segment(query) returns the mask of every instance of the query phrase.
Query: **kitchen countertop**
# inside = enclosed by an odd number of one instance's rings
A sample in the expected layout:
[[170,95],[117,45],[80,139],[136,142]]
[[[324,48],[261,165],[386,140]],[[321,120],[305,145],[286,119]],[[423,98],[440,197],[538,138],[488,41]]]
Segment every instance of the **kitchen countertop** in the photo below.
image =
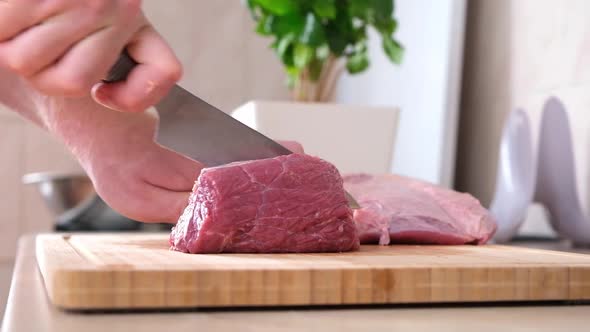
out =
[[0,314],[4,313],[5,306],[9,291],[10,285],[10,281],[12,277],[12,271],[14,263],[11,261],[2,261],[0,264]]
[[74,313],[64,312],[52,306],[47,299],[41,277],[36,265],[34,236],[26,236],[20,239],[11,288],[2,328],[3,332],[38,331],[83,332],[106,331],[128,331],[136,329],[145,332],[170,330],[171,326],[176,330],[253,331],[328,331],[393,330],[432,331],[495,331],[501,327],[508,328],[512,331],[582,331],[587,329],[590,305],[567,305],[563,304],[537,305],[437,306],[433,307],[411,306],[346,308],[227,310],[208,310],[173,312],[115,313]]

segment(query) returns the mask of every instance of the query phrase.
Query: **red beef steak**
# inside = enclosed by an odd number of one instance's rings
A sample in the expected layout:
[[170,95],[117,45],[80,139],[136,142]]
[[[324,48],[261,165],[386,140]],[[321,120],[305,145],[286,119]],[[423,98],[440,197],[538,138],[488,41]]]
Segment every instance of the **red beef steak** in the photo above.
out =
[[395,175],[377,175],[355,174],[344,176],[344,186],[356,199],[362,208],[354,211],[354,219],[357,224],[360,240],[362,244],[378,243],[384,245],[391,243],[445,244],[484,244],[492,237],[496,229],[496,223],[486,209],[471,195],[447,189],[425,182]]
[[203,169],[196,182],[188,204],[170,236],[170,243],[173,250],[191,253],[220,253],[224,252],[243,253],[318,252],[341,252],[359,249],[358,235],[344,191],[342,179],[337,169],[329,163],[317,158],[300,154],[292,154],[268,159],[234,163],[227,165]]

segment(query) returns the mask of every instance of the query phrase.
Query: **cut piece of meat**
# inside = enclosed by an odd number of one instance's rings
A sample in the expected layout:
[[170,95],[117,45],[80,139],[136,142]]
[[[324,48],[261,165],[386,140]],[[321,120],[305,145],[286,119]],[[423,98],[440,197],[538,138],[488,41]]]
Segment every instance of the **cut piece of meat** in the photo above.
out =
[[203,169],[195,185],[187,206],[170,236],[170,243],[173,250],[192,253],[220,253],[224,252],[243,253],[318,252],[341,252],[359,249],[358,235],[344,191],[342,179],[337,169],[329,163],[318,158],[300,154],[292,154],[268,159],[234,163],[222,166]]
[[351,174],[344,177],[344,188],[352,194],[362,207],[354,212],[354,217],[359,233],[360,240],[362,244],[378,243],[384,245],[391,243],[440,244],[484,244],[492,237],[496,229],[496,223],[488,211],[471,195],[447,189],[425,182],[395,175],[381,175]]

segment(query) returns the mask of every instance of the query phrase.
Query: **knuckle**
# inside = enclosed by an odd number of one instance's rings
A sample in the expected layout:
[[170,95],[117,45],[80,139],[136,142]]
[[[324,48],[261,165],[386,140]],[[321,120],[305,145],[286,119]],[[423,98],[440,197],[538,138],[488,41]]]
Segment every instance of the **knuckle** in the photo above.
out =
[[53,82],[48,82],[38,77],[32,77],[28,82],[33,88],[44,95],[49,96],[51,96],[62,95],[61,91],[57,90]]
[[29,76],[32,70],[31,67],[31,63],[30,59],[20,52],[11,48],[9,48],[0,52],[0,61],[10,70],[20,75],[25,76]]
[[67,71],[67,73],[60,75],[59,79],[55,81],[57,88],[65,94],[68,95],[84,95],[89,93],[94,81],[90,77],[90,75],[72,70],[73,71]]
[[48,16],[54,13],[61,12],[65,8],[69,6],[72,0],[35,0],[34,7],[37,11],[39,18],[43,18]]
[[55,9],[61,9],[69,6],[73,3],[72,0],[37,0],[38,4],[46,3],[46,7],[48,8]]
[[133,12],[137,13],[137,12],[141,11],[142,1],[143,0],[121,0],[122,3],[124,7],[125,8],[130,11]]
[[62,13],[76,5],[80,5],[74,0],[33,0],[35,1],[34,5],[28,5],[31,9],[31,16],[38,22],[43,21],[53,16],[58,15]]
[[123,17],[127,19],[134,17],[135,17],[141,13],[142,0],[120,0],[119,3],[121,12]]
[[45,5],[47,9],[48,8],[54,8],[54,9],[66,7],[72,3],[72,0],[35,0],[35,5]]
[[170,72],[169,79],[174,83],[175,83],[180,80],[183,74],[183,70],[181,65],[178,63],[176,63]]
[[95,16],[100,17],[106,14],[111,9],[112,5],[112,1],[106,0],[86,0],[85,2],[87,10],[89,13]]
[[129,96],[127,97],[117,101],[118,107],[119,108],[124,111],[131,112],[141,112],[145,110],[144,103],[144,101],[140,98]]
[[178,63],[176,62],[167,67],[162,77],[163,84],[162,85],[167,87],[172,85],[176,83],[177,81],[181,79],[183,73],[182,66]]

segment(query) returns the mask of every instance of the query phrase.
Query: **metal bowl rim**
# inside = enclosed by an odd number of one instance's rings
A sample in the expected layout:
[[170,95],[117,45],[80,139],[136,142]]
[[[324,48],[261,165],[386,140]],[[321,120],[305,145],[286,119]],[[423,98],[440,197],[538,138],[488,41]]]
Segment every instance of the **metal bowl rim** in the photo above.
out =
[[44,182],[56,182],[60,181],[81,180],[90,181],[89,177],[83,173],[78,173],[56,172],[35,172],[23,175],[22,180],[23,184],[36,184]]

